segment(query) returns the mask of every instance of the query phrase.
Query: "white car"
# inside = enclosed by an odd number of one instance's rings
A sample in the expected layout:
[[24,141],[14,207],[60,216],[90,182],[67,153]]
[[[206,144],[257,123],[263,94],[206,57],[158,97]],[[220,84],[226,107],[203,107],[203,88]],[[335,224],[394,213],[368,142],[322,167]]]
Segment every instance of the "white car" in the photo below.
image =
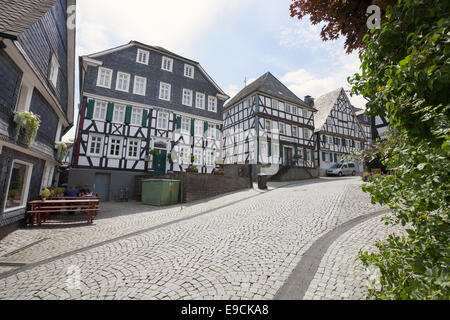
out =
[[356,165],[353,163],[340,163],[334,165],[328,169],[327,168],[326,175],[329,176],[339,176],[350,175],[355,176],[356,174]]

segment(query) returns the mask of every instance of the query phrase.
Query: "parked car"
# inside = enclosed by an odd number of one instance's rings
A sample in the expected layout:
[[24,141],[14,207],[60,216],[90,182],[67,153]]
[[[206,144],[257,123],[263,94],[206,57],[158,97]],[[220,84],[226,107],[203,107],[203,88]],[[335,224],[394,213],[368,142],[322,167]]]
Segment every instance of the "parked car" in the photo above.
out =
[[326,171],[326,175],[329,176],[333,175],[334,176],[339,176],[350,175],[355,176],[356,174],[356,165],[353,163],[338,163],[340,164],[336,164],[331,167]]

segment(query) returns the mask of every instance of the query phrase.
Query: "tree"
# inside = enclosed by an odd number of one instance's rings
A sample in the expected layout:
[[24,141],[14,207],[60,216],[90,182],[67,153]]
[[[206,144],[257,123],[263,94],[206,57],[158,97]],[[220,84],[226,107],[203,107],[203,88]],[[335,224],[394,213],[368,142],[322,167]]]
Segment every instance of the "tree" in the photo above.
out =
[[385,9],[388,5],[394,4],[396,0],[360,1],[362,0],[294,0],[290,7],[291,17],[295,17],[301,19],[310,14],[310,20],[314,26],[321,22],[327,23],[322,29],[321,36],[324,41],[337,39],[342,35],[346,38],[345,43],[345,49],[349,53],[356,49],[363,49],[362,39],[368,33],[367,20],[369,16],[366,9],[372,4],[378,5],[381,10],[381,17],[384,17]]

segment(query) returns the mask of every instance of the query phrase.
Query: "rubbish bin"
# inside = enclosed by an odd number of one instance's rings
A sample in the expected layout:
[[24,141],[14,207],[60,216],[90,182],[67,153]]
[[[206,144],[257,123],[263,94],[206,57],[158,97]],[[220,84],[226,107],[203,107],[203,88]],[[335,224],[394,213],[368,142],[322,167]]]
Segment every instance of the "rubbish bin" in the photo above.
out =
[[142,180],[142,193],[141,202],[144,204],[159,206],[162,206],[176,204],[179,202],[179,190],[180,180],[155,179]]
[[262,190],[268,189],[267,188],[268,174],[258,174],[258,188]]

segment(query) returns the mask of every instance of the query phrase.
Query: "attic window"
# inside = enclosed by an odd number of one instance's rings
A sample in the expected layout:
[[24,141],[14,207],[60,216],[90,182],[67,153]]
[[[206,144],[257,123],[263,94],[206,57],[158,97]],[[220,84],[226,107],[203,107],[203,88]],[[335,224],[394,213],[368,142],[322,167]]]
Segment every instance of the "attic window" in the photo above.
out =
[[144,64],[148,65],[149,61],[149,52],[144,50],[138,49],[137,58],[136,62],[143,64]]
[[53,54],[51,62],[49,77],[49,79],[55,88],[56,88],[59,71],[59,64],[55,55]]

